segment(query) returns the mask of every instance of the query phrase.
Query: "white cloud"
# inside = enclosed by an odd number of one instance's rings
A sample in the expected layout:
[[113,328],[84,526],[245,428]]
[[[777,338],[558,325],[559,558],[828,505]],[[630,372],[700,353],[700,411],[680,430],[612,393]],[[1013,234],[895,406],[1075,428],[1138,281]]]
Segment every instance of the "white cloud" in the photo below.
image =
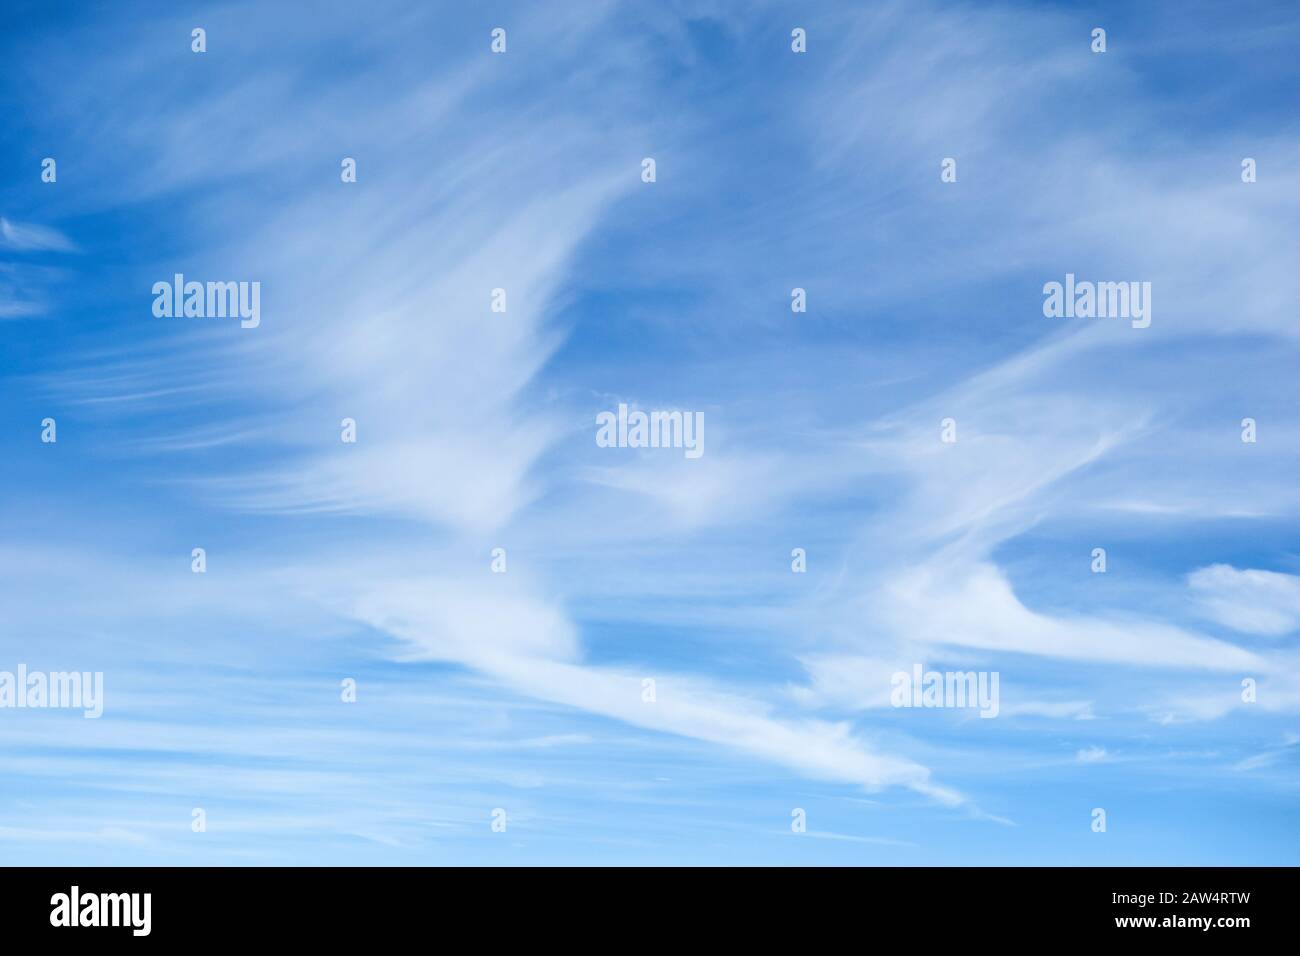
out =
[[1257,754],[1244,759],[1233,765],[1233,770],[1239,772],[1247,772],[1269,766],[1275,763],[1280,756],[1280,752],[1275,751]]
[[0,216],[0,238],[5,246],[16,251],[55,251],[66,252],[75,250],[74,244],[61,232],[50,227],[18,223]]
[[[870,789],[903,785],[952,806],[965,801],[956,791],[932,782],[929,769],[908,759],[875,753],[853,737],[847,724],[815,720],[778,719],[760,700],[723,689],[714,683],[649,665],[638,672],[625,668],[588,666],[569,660],[575,652],[572,631],[561,613],[540,598],[526,598],[527,587],[512,583],[513,598],[506,600],[486,586],[461,582],[440,586],[380,584],[349,602],[355,617],[405,640],[416,658],[455,660],[499,680],[517,692],[614,718],[637,726],[723,745],[798,771],[814,778],[851,783]],[[655,701],[643,700],[643,679],[655,679]]]
[[1240,570],[1226,564],[1215,564],[1195,571],[1188,576],[1188,584],[1208,617],[1239,632],[1275,637],[1285,635],[1300,628],[1300,576],[1255,569]]
[[1265,662],[1250,651],[1164,623],[1136,618],[1126,620],[1113,617],[1049,615],[1028,609],[1016,596],[1004,574],[992,564],[982,563],[967,567],[951,561],[937,561],[900,574],[890,581],[888,615],[895,629],[924,641],[1079,660],[1159,667],[1239,671],[1266,667]]

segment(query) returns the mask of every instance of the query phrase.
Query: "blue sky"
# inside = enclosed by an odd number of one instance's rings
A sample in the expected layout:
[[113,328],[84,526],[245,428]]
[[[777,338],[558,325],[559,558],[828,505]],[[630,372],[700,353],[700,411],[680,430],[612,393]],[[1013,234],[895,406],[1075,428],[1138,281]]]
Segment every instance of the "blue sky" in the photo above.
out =
[[[1299,861],[1300,527],[1299,119],[1295,79],[1300,13],[1292,4],[661,3],[352,5],[208,4],[45,5],[7,0],[0,52],[0,670],[103,671],[105,712],[0,708],[0,862],[51,864],[1295,864]],[[596,415],[619,406],[703,412],[706,453],[596,446]],[[197,280],[261,282],[261,323],[153,316],[151,286],[178,273]],[[1000,714],[890,706],[890,675],[912,668],[1000,674]],[[1065,277],[1152,283],[1151,322],[1044,316],[1043,285]],[[508,290],[507,312],[489,310],[491,289]],[[356,419],[357,443],[340,442],[341,419]],[[506,53],[490,52],[492,28],[507,30]]]

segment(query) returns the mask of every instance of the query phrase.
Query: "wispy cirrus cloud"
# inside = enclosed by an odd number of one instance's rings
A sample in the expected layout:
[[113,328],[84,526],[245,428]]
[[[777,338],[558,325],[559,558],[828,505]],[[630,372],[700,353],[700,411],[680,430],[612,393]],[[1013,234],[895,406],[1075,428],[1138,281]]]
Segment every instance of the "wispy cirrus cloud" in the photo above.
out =
[[[448,837],[473,841],[483,810],[506,802],[543,857],[611,840],[713,847],[720,818],[754,812],[745,834],[770,833],[772,806],[870,789],[881,803],[810,829],[826,854],[927,843],[926,826],[958,807],[962,827],[1029,816],[1000,852],[1038,855],[1110,758],[1211,736],[1173,783],[1189,801],[1218,785],[1223,764],[1287,770],[1253,741],[1300,711],[1290,576],[1251,569],[1287,566],[1285,531],[1297,522],[1294,299],[1297,129],[1267,109],[1291,66],[1251,52],[1258,87],[1201,89],[1179,70],[1207,41],[1158,11],[1106,10],[1124,44],[1092,58],[1075,16],[1057,10],[903,3],[798,13],[813,43],[804,59],[788,54],[789,9],[763,3],[741,17],[725,5],[502,7],[511,52],[493,57],[479,10],[428,11],[385,4],[306,23],[264,5],[233,4],[208,12],[209,54],[189,53],[187,15],[157,18],[119,43],[85,42],[68,61],[47,36],[14,72],[39,91],[41,124],[102,171],[91,191],[66,176],[40,200],[6,201],[0,244],[24,270],[39,252],[85,251],[73,269],[95,308],[63,317],[21,370],[22,426],[58,415],[58,447],[15,439],[4,653],[39,645],[113,662],[130,725],[104,723],[82,753],[50,725],[9,726],[6,741],[59,752],[58,774],[108,780],[95,824],[59,825],[82,797],[70,795],[10,843],[65,844],[56,834],[149,834],[148,855],[208,853],[183,842],[196,791],[227,802],[221,858],[292,856],[329,833],[334,851],[387,862]],[[595,447],[593,415],[612,397],[706,411],[708,447],[700,461]],[[888,708],[889,674],[917,663],[1003,673],[1002,721]],[[148,314],[150,283],[175,273],[263,282],[264,324],[253,332]],[[1153,281],[1151,329],[1044,318],[1039,290],[1066,273]],[[5,271],[0,316],[46,301]],[[337,703],[339,678],[362,675],[358,706]],[[1237,181],[1238,154],[1261,158],[1259,183]],[[1240,117],[1192,122],[1226,99],[1242,105]],[[189,548],[209,548],[209,573],[189,574]],[[1237,24],[1212,18],[1217,42],[1231,48]],[[958,183],[938,183],[943,157],[958,158]],[[1258,418],[1260,442],[1241,443],[1238,422]],[[80,26],[93,39],[114,26],[107,13]],[[639,181],[642,157],[659,158],[658,182]],[[493,547],[510,552],[509,573],[488,569]],[[358,160],[358,182],[339,182],[342,157]],[[79,222],[66,237],[24,222]],[[808,290],[808,313],[789,312],[793,287]],[[1105,575],[1087,566],[1094,547],[1110,552]],[[338,441],[343,417],[357,421],[357,444]],[[1179,87],[1189,104],[1172,112],[1165,88]],[[23,784],[40,785],[38,764],[22,762]],[[501,852],[467,841],[463,859]],[[159,791],[139,796],[140,766]]]
[[1272,637],[1283,636],[1300,628],[1300,576],[1255,569],[1241,570],[1225,564],[1215,564],[1196,570],[1188,576],[1188,585],[1208,616],[1235,631]]
[[0,240],[7,249],[18,252],[47,251],[70,252],[76,248],[66,236],[58,230],[45,226],[17,223],[4,217],[0,217]]

